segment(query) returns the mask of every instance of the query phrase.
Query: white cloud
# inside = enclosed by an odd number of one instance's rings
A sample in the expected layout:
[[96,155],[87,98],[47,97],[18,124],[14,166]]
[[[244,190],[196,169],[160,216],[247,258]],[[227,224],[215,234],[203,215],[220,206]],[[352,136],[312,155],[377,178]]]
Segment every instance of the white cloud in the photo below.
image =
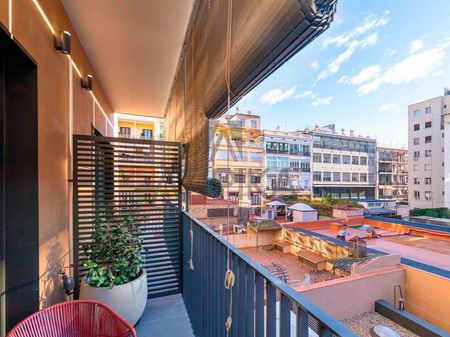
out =
[[381,112],[394,112],[396,108],[396,105],[393,103],[387,103],[382,105],[377,109]]
[[385,12],[382,17],[378,17],[372,14],[366,17],[366,18],[362,24],[348,31],[347,31],[340,35],[333,37],[329,37],[324,40],[323,43],[324,46],[332,45],[333,44],[339,47],[340,46],[348,44],[355,38],[368,32],[378,27],[386,25],[389,21],[389,12]]
[[347,49],[343,52],[335,59],[330,63],[328,65],[323,71],[321,71],[316,81],[323,79],[339,71],[342,65],[347,62],[357,49],[364,48],[373,45],[378,41],[378,37],[376,33],[374,33],[360,40],[354,40],[348,45]]
[[296,87],[297,86],[294,86],[284,91],[280,88],[276,88],[272,89],[265,93],[261,95],[260,99],[261,103],[272,105],[273,105],[289,98],[295,93]]
[[364,95],[377,90],[384,84],[394,85],[405,84],[409,83],[414,80],[424,78],[433,74],[439,73],[445,54],[445,49],[449,46],[445,44],[440,45],[440,46],[410,55],[398,62],[392,65],[386,69],[377,76],[363,83],[358,83],[359,87],[357,91],[359,95]]
[[317,60],[313,60],[315,61],[311,62],[310,66],[313,70],[317,70],[320,66],[319,62]]
[[312,103],[313,106],[317,106],[328,105],[332,102],[333,98],[332,96],[328,96],[328,97],[319,98],[315,99]]
[[296,97],[293,97],[297,99],[301,98],[310,97],[312,99],[316,97],[314,96],[316,96],[314,92],[310,90],[306,90],[308,91],[305,91],[294,96]]
[[418,39],[411,41],[409,54],[410,53],[411,54],[415,53],[420,50],[423,49],[424,45],[424,42],[422,40]]
[[361,69],[359,73],[353,77],[343,76],[338,80],[338,83],[347,84],[360,85],[366,82],[378,77],[380,75],[381,71],[381,67],[378,65],[374,65]]

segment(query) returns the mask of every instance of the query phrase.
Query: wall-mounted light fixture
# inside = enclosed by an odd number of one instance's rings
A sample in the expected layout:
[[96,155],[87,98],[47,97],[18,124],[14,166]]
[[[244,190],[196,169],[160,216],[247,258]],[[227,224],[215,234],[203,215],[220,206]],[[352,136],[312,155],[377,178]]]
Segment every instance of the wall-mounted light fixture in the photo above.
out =
[[70,54],[71,52],[71,35],[69,32],[65,31],[56,31],[54,34],[54,47],[62,53],[65,54]]
[[82,78],[81,79],[81,84],[82,88],[83,88],[89,91],[92,91],[93,85],[93,76],[89,74]]

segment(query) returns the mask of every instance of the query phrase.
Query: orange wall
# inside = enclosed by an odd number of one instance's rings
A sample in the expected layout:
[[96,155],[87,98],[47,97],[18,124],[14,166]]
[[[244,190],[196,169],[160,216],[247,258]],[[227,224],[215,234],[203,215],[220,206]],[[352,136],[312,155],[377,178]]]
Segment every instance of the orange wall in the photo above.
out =
[[[15,39],[37,64],[38,86],[38,131],[39,189],[39,243],[40,294],[41,306],[45,306],[67,299],[62,292],[56,272],[70,264],[71,220],[71,200],[70,165],[71,161],[70,142],[72,136],[70,126],[72,121],[73,133],[90,134],[92,124],[106,135],[113,135],[113,126],[112,109],[99,83],[60,1],[56,0],[38,0],[52,25],[57,30],[68,30],[72,36],[72,58],[83,75],[89,73],[94,75],[94,94],[102,108],[96,103],[91,94],[81,88],[79,78],[68,57],[54,49],[52,33],[32,0],[12,0],[12,33]],[[8,14],[10,9],[8,0],[0,0],[0,23],[4,29],[9,30],[10,25]],[[73,110],[72,119],[70,114]]]
[[408,266],[402,265],[402,268],[406,271],[405,278],[404,295],[406,303],[405,305],[407,311],[449,332],[450,332],[450,279],[439,276],[417,269]]
[[331,220],[322,220],[306,222],[300,222],[289,224],[289,227],[299,228],[301,229],[310,230],[322,228],[329,228],[330,224],[338,223],[342,221],[341,219],[333,219]]

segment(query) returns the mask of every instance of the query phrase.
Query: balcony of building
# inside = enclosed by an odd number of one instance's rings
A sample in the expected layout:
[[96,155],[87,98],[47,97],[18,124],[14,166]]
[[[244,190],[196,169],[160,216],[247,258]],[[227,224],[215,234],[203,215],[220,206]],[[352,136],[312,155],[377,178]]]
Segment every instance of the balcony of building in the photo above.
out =
[[[1,1],[2,9],[7,8],[8,16],[0,15],[0,106],[9,130],[2,144],[2,155],[7,152],[2,173],[2,213],[6,217],[1,229],[2,262],[0,266],[1,331],[3,335],[22,319],[43,308],[77,298],[84,271],[84,246],[98,218],[104,217],[115,224],[126,216],[133,216],[142,231],[149,298],[145,312],[136,328],[141,336],[226,336],[226,321],[230,327],[229,336],[287,336],[294,333],[306,337],[311,329],[321,336],[354,336],[347,328],[243,254],[206,226],[182,211],[182,169],[187,170],[183,187],[192,191],[209,193],[208,160],[208,121],[225,114],[228,101],[232,104],[325,30],[333,18],[336,0],[307,1],[287,0],[288,6],[275,6],[272,1],[239,3],[232,17],[227,17],[232,1],[211,2],[204,0],[159,2],[143,1],[104,3],[97,1]],[[167,126],[167,141],[154,140],[153,129],[145,128],[134,134],[115,125],[114,114],[118,112],[164,118]],[[204,59],[216,59],[215,64],[225,65],[226,38],[234,42],[231,49],[239,55],[248,55],[228,73],[233,80],[233,98],[225,86],[225,70],[220,67],[192,69],[186,65],[204,66]],[[241,41],[232,40],[227,29],[228,19],[245,18],[247,34],[240,34]],[[62,274],[73,276],[77,287],[64,293]],[[236,278],[229,290],[223,286],[228,265]],[[258,26],[247,26],[248,17],[257,10]],[[238,146],[262,148],[261,143],[248,141]],[[194,53],[194,38],[207,43]],[[214,26],[216,30],[192,28]],[[247,54],[235,47],[245,46]]]

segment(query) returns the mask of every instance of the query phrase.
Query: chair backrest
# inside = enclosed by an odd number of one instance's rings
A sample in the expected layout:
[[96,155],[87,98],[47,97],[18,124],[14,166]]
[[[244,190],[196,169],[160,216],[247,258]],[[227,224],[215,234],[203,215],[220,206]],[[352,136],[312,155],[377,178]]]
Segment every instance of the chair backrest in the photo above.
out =
[[68,301],[43,309],[28,317],[19,323],[8,333],[7,337],[91,337],[136,337],[136,332],[132,326],[113,310],[104,304],[96,301]]

